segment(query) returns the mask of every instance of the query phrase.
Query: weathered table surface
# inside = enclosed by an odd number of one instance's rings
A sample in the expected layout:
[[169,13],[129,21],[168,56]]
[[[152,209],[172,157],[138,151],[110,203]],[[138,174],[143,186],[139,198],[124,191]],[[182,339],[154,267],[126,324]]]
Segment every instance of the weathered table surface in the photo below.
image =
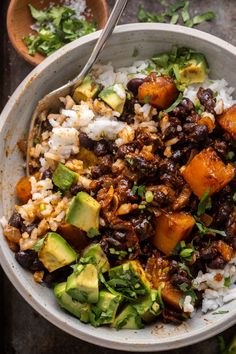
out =
[[[111,354],[117,352],[115,351],[98,347],[75,338],[63,332],[48,322],[32,309],[17,292],[3,273],[4,272],[0,272],[1,287],[0,296],[0,318],[2,326],[0,337],[0,353],[9,354],[49,354],[86,353],[91,352]],[[9,42],[6,31],[5,23],[8,0],[0,1],[1,22],[0,31],[0,83],[1,87],[0,96],[0,111],[3,108],[8,98],[17,86],[33,68],[21,58],[17,54]],[[211,9],[217,13],[217,20],[199,25],[198,29],[204,30],[220,37],[235,45],[236,45],[236,11],[235,0],[190,0],[190,6],[193,14],[210,10]],[[137,22],[137,16],[138,6],[142,4],[150,11],[158,11],[160,7],[158,0],[130,0],[120,22],[125,23]],[[167,353],[182,354],[191,352],[205,354],[215,354],[219,352],[217,342],[217,337],[213,338],[190,347],[173,351]],[[223,333],[225,339],[228,341],[236,331],[236,326]],[[114,0],[109,0],[110,6],[114,4]]]

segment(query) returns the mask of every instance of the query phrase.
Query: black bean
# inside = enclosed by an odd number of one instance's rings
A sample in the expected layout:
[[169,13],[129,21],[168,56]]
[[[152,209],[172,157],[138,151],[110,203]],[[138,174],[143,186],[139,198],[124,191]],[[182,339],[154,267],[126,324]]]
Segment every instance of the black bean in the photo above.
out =
[[213,248],[209,247],[208,248],[202,249],[200,252],[200,257],[205,260],[212,260],[217,254],[217,250]]
[[80,131],[79,136],[80,145],[90,150],[93,150],[94,146],[94,141],[88,137],[86,133],[81,132]]
[[70,193],[73,195],[78,195],[76,194],[82,191],[86,191],[86,190],[82,184],[81,183],[77,183],[79,184],[73,185],[70,189]]
[[91,177],[94,179],[96,179],[102,176],[103,176],[103,172],[101,166],[93,166],[91,169]]
[[131,79],[127,84],[127,89],[132,92],[134,96],[137,96],[138,92],[138,89],[140,85],[144,82],[144,80],[140,78],[133,78],[135,79]]
[[213,144],[213,148],[215,149],[217,153],[223,157],[225,157],[227,153],[228,147],[226,142],[218,139],[216,140],[215,140]]
[[45,274],[43,280],[44,282],[50,286],[54,284],[55,283],[57,283],[65,281],[69,275],[73,272],[72,268],[70,266],[66,266],[49,273],[45,272]]
[[128,143],[128,144],[121,145],[118,149],[117,152],[117,157],[120,158],[124,158],[126,154],[132,153],[134,152],[136,148],[136,144],[132,143]]
[[21,229],[22,232],[26,232],[30,235],[35,227],[37,227],[37,224],[33,223],[29,225],[27,225],[27,226],[23,224],[22,228]]
[[106,155],[109,151],[109,147],[107,141],[103,139],[102,140],[95,142],[94,149],[94,153],[98,156],[102,156]]
[[205,110],[213,114],[215,113],[214,109],[215,107],[216,101],[214,97],[214,94],[212,90],[208,88],[209,89],[205,89],[201,87],[200,87],[197,93],[197,96],[200,102],[204,107]]
[[212,269],[224,269],[225,263],[225,262],[221,257],[217,257],[215,258],[208,263],[208,267]]
[[207,141],[208,135],[208,130],[207,126],[203,125],[199,125],[192,123],[187,123],[185,124],[184,125],[184,131],[187,135],[187,139],[191,142],[193,143],[197,143]]
[[42,178],[43,180],[47,178],[51,179],[53,174],[52,170],[50,169],[48,169],[44,171],[42,175]]
[[8,224],[19,229],[21,229],[23,222],[23,220],[21,216],[18,212],[13,212],[13,213],[8,222]]
[[186,117],[191,114],[191,113],[195,108],[193,103],[190,99],[186,98],[183,98],[182,102],[175,108],[174,109],[172,112],[173,115],[178,117],[182,119]]
[[100,158],[99,159],[99,165],[101,168],[104,174],[106,174],[110,172],[111,172],[113,161],[113,156],[111,155],[106,155]]
[[29,250],[25,251],[20,251],[14,254],[17,261],[23,268],[33,271],[43,270],[44,268],[43,264],[40,261],[36,252],[32,250]]
[[189,277],[176,273],[172,275],[171,279],[171,283],[175,286],[179,286],[185,283],[190,288],[192,283],[190,279],[187,278]]

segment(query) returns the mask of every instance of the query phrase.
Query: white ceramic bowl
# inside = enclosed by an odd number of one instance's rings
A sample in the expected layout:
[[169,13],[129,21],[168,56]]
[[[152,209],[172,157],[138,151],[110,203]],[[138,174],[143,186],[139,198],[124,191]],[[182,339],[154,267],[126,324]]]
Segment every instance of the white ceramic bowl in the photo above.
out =
[[[2,267],[13,284],[19,292],[32,307],[52,323],[70,334],[89,342],[106,347],[131,351],[161,351],[193,344],[216,334],[236,323],[236,302],[231,302],[223,307],[230,312],[223,315],[215,316],[211,314],[203,315],[199,312],[195,317],[179,326],[155,324],[139,331],[129,330],[118,331],[104,327],[98,328],[83,324],[75,318],[61,310],[57,304],[52,291],[34,282],[31,274],[21,268],[14,258],[14,254],[9,249],[4,237],[0,237],[0,259]],[[0,190],[1,196],[0,215],[10,216],[12,208],[15,202],[13,192],[16,182],[23,173],[23,162],[20,154],[16,146],[17,142],[27,131],[32,112],[38,100],[49,91],[61,85],[78,73],[89,54],[100,33],[96,32],[80,39],[64,47],[51,56],[32,71],[16,90],[5,107],[0,120],[0,151],[1,169],[0,178],[1,186]],[[155,54],[170,49],[172,45],[191,47],[204,53],[210,65],[212,78],[224,78],[233,86],[236,81],[235,63],[236,59],[236,48],[218,38],[202,32],[184,27],[162,24],[132,24],[118,27],[106,47],[101,58],[102,62],[113,61],[115,66],[130,65],[134,60],[149,58]],[[138,56],[134,58],[132,56],[134,49],[138,49]]]

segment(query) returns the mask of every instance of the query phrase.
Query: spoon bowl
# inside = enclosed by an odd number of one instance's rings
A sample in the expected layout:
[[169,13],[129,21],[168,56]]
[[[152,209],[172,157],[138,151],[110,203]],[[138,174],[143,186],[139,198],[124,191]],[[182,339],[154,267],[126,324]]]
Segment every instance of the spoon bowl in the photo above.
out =
[[[28,62],[33,65],[38,65],[46,57],[38,53],[33,56],[29,55],[27,47],[21,38],[30,34],[36,34],[35,30],[32,30],[30,26],[33,25],[34,21],[30,13],[28,5],[30,4],[39,9],[43,9],[48,7],[52,2],[51,0],[11,0],[8,10],[7,15],[7,29],[10,40],[13,46],[20,55]],[[109,9],[106,0],[86,0],[87,7],[92,10],[87,18],[87,19],[97,21],[98,25],[98,29],[103,29],[107,21],[109,14]],[[62,6],[64,2],[63,0],[54,0],[53,4]]]

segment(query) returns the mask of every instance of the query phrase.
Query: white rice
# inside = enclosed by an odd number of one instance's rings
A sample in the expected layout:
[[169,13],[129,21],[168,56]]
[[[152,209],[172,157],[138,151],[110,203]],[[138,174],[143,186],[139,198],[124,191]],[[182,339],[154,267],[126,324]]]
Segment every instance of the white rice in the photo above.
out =
[[[194,285],[196,289],[200,291],[204,291],[203,298],[202,307],[202,311],[205,313],[210,310],[215,310],[219,307],[223,306],[223,304],[236,299],[236,284],[235,286],[236,278],[236,256],[222,269],[212,269],[208,268],[208,272],[204,274],[200,271],[197,276],[194,280]],[[225,279],[230,280],[230,287],[225,286]]]
[[[222,104],[222,100],[223,100],[224,106],[225,109],[233,105],[236,101],[232,97],[232,95],[235,90],[234,88],[228,86],[228,85],[227,81],[223,79],[217,80],[213,80],[207,79],[204,83],[200,84],[195,84],[188,86],[188,87],[184,92],[184,96],[188,98],[194,103],[196,103],[198,99],[197,98],[197,92],[200,87],[207,88],[211,89],[216,95],[216,97],[217,103]],[[217,106],[216,109],[217,111]]]

